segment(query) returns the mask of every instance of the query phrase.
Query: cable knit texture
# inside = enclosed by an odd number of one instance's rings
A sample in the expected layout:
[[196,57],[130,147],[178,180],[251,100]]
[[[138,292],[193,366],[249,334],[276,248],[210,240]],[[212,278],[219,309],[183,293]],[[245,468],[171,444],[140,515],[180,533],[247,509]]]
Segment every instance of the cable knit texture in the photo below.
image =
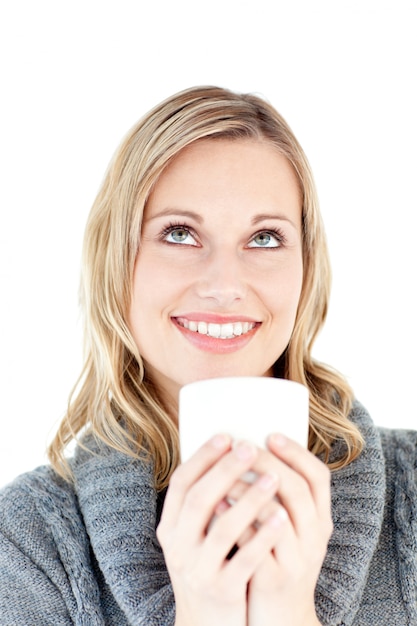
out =
[[[405,436],[397,435],[394,446],[391,445],[391,453],[395,454],[395,459],[398,470],[398,482],[394,502],[394,512],[396,525],[398,529],[397,542],[399,557],[401,583],[405,600],[410,616],[417,622],[417,562],[416,549],[417,527],[417,479],[416,445],[412,439]],[[385,432],[383,436],[389,440],[389,433]]]
[[[123,626],[127,625],[172,626],[175,620],[174,599],[162,552],[155,534],[158,501],[154,488],[152,465],[140,459],[134,460],[90,439],[86,440],[90,451],[79,448],[72,462],[76,484],[70,485],[57,477],[49,467],[43,467],[19,478],[0,492],[0,626],[6,626]],[[417,626],[417,432],[375,428],[363,407],[356,402],[350,418],[360,427],[367,444],[361,456],[347,467],[332,474],[332,510],[334,530],[316,589],[316,607],[321,624],[330,626]],[[337,458],[344,447],[339,441],[333,448],[332,455]]]

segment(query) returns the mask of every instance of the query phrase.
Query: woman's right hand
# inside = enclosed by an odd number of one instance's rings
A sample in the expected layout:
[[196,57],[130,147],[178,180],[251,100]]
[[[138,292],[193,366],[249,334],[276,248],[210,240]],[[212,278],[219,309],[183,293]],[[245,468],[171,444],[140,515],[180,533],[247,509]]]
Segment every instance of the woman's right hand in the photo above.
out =
[[264,523],[231,559],[226,559],[232,549],[256,521],[259,513],[275,496],[277,477],[267,474],[260,476],[238,501],[211,524],[216,511],[243,474],[251,468],[258,455],[258,450],[250,444],[243,442],[231,448],[231,438],[225,435],[218,435],[208,442],[190,459],[176,469],[171,478],[160,523],[157,530],[157,536],[163,550],[176,601],[176,626],[211,626],[215,624],[226,624],[230,626],[247,626],[247,586],[255,571],[273,547],[276,540],[276,521],[273,517]]

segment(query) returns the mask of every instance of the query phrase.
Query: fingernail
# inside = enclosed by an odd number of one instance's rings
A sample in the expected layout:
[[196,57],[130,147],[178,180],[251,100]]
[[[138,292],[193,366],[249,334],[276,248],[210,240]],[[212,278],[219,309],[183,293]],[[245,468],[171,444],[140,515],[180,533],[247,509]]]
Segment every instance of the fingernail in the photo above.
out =
[[224,434],[218,434],[213,437],[210,442],[213,447],[219,450],[226,449],[230,443],[230,438],[228,435]]
[[270,436],[270,440],[272,444],[278,447],[282,447],[286,444],[288,440],[287,439],[284,435],[280,434],[274,434]]
[[281,526],[288,518],[288,514],[286,510],[282,507],[273,515],[272,515],[268,522],[272,527],[277,528]]
[[254,457],[256,453],[256,447],[252,444],[248,442],[244,441],[238,441],[234,446],[234,451],[237,457],[242,461],[246,461]]
[[269,473],[262,475],[258,482],[258,485],[260,489],[266,491],[276,484],[278,480],[278,476],[274,473]]

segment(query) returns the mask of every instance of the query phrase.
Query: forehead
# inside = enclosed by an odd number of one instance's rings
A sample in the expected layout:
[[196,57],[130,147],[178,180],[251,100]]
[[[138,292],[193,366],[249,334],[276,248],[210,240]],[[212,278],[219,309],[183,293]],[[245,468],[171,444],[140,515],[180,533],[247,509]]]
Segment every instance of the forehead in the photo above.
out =
[[272,200],[278,197],[283,201],[288,200],[301,202],[301,194],[299,180],[291,163],[276,147],[266,141],[247,139],[201,139],[181,150],[171,161],[161,174],[148,201],[150,208],[157,202],[173,197],[187,196],[191,198],[199,198],[202,203],[205,198],[216,198],[221,202],[224,197],[228,198],[232,195],[238,199],[254,201],[256,196]]
[[287,158],[269,141],[260,139],[205,138],[196,141],[184,148],[174,157],[163,171],[161,176],[177,172],[181,169],[192,169],[201,167],[212,168],[222,168],[226,167],[228,172],[238,168],[244,163],[250,164],[255,168],[258,162],[264,165],[268,163],[275,172],[279,170],[291,170],[296,178],[297,178],[293,167]]

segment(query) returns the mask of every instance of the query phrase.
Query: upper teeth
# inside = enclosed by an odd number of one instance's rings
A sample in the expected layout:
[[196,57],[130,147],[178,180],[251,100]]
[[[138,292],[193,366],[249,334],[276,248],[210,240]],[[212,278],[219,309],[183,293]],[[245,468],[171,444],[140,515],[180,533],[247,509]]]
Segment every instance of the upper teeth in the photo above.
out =
[[216,338],[227,339],[244,334],[255,327],[255,323],[245,322],[232,322],[224,324],[210,323],[202,321],[197,322],[195,321],[190,321],[184,318],[176,318],[179,324],[193,332],[197,332],[203,334]]

